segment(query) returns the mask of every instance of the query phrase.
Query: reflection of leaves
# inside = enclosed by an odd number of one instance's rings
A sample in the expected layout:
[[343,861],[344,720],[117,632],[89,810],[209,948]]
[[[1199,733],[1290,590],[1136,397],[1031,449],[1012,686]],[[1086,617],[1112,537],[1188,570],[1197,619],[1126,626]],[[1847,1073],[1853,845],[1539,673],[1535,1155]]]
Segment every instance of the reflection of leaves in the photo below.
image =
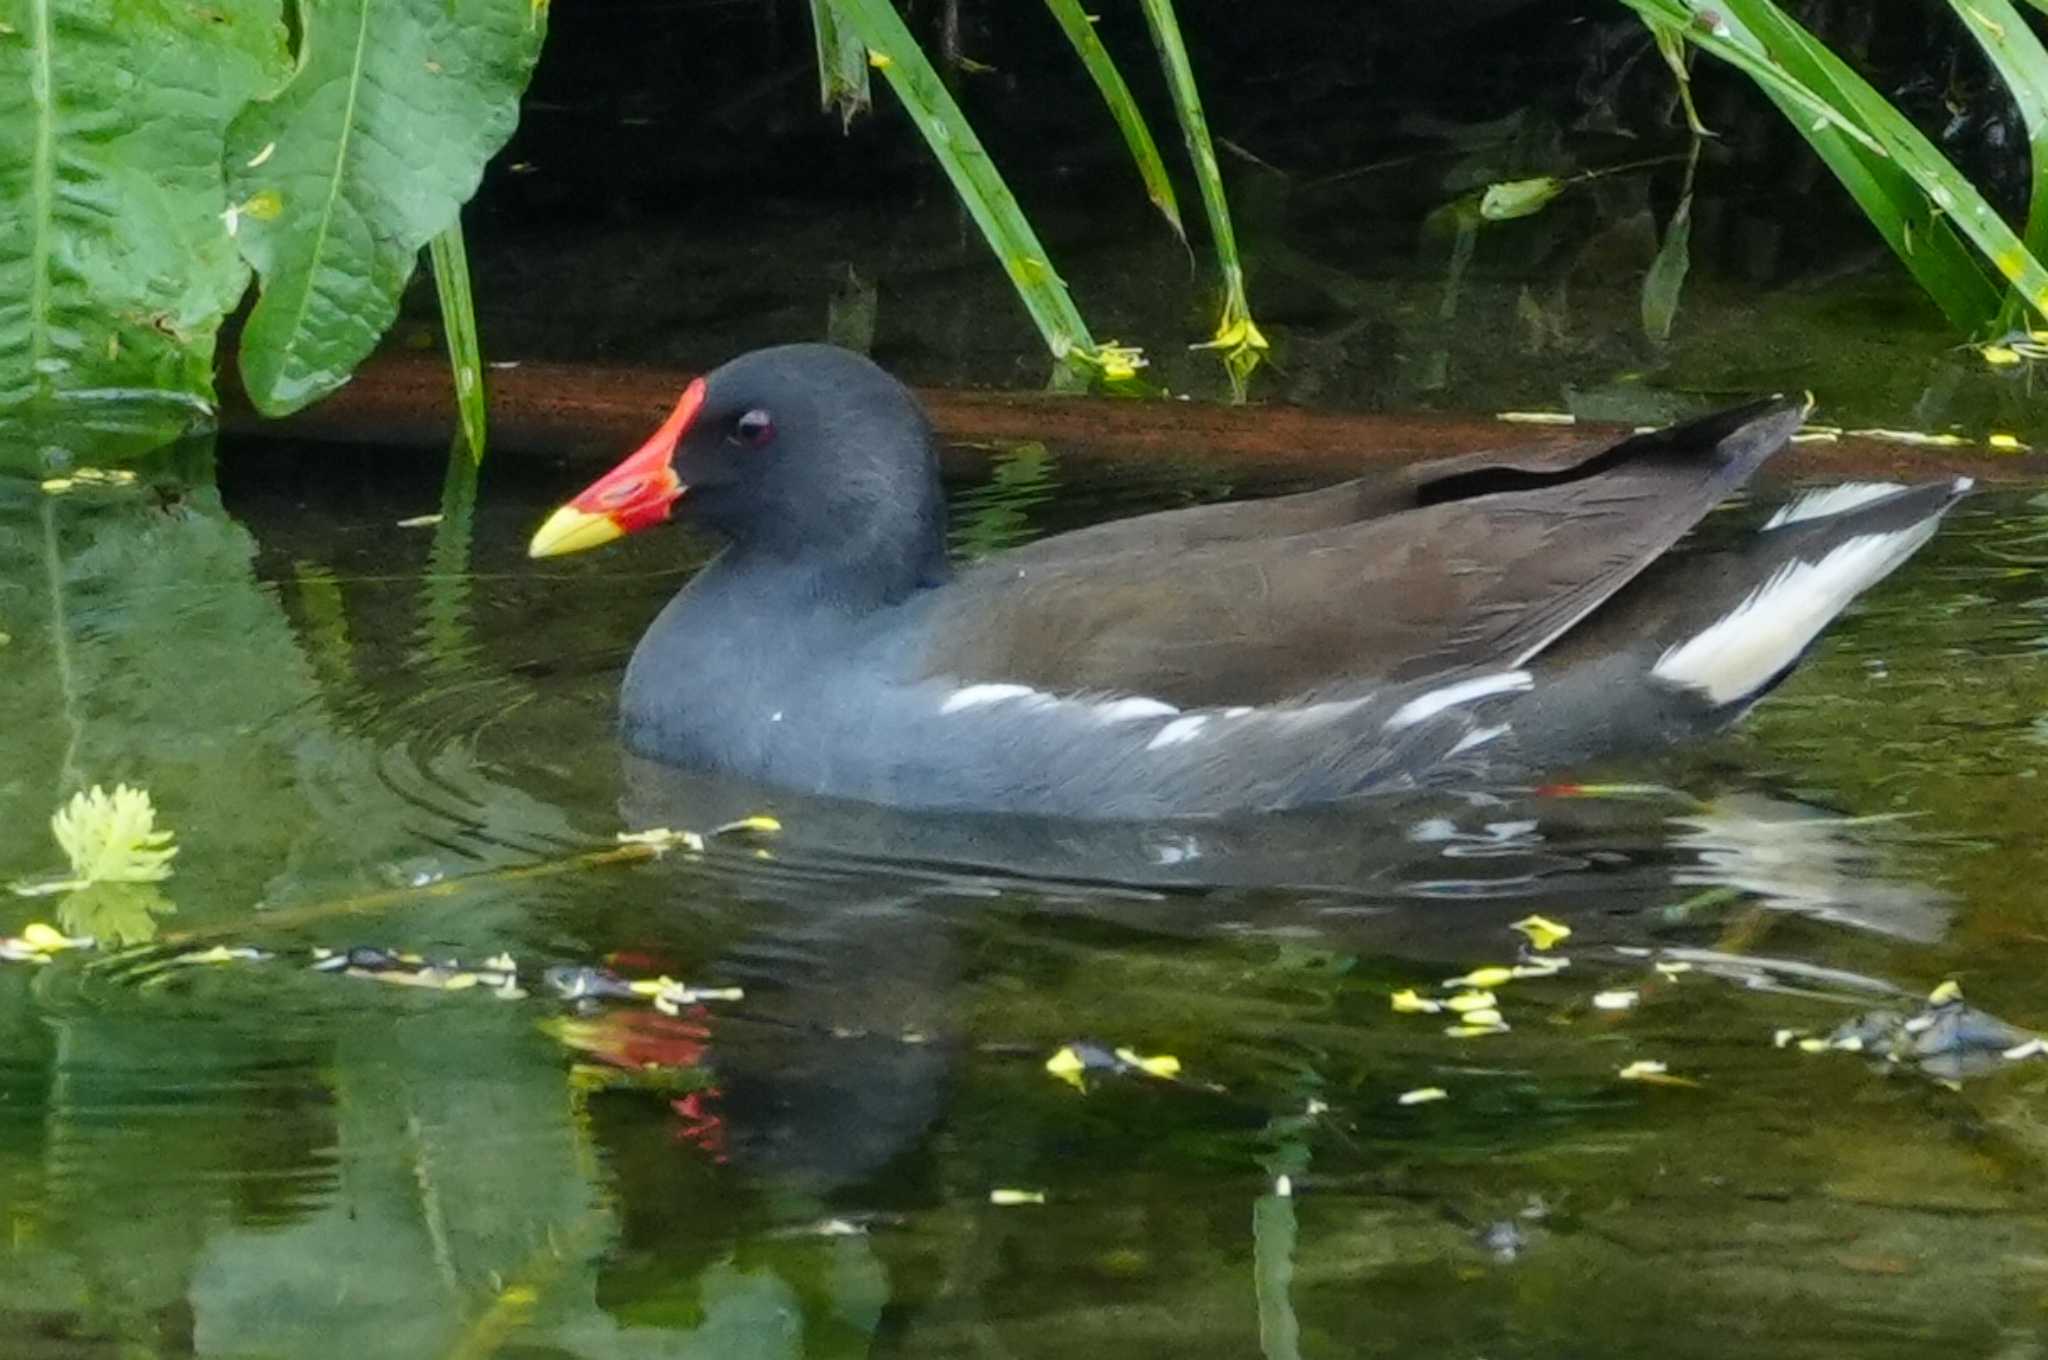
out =
[[955,510],[957,524],[952,536],[956,554],[972,561],[1033,538],[1029,522],[1032,509],[1050,497],[1055,488],[1055,470],[1052,458],[1043,443],[1027,442],[1009,447],[994,460],[989,481],[960,497]]
[[120,947],[148,942],[154,938],[158,928],[157,917],[175,912],[175,905],[152,883],[99,882],[70,893],[57,905],[58,921],[69,936],[90,936],[106,946]]
[[1691,199],[1689,195],[1680,201],[1671,218],[1662,244],[1644,280],[1641,301],[1642,325],[1647,338],[1660,341],[1669,338],[1679,304],[1681,290],[1689,268],[1689,248]]

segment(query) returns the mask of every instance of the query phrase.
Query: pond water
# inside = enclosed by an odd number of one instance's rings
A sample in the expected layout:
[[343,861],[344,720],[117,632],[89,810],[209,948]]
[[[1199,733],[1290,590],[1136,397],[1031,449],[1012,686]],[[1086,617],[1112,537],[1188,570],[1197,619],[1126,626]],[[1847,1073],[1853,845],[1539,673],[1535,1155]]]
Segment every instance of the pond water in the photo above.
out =
[[[2013,1026],[2047,1025],[2048,855],[2036,793],[2048,713],[2048,510],[2026,490],[1976,496],[1923,554],[1837,625],[1811,663],[1736,733],[1652,764],[1571,773],[1588,788],[1477,789],[1288,818],[1146,827],[902,816],[707,782],[620,761],[610,731],[614,687],[633,639],[707,546],[669,533],[537,567],[523,540],[565,484],[494,466],[479,497],[412,457],[239,449],[215,489],[205,448],[169,453],[133,487],[0,488],[0,879],[58,868],[48,815],[81,785],[143,784],[181,848],[170,880],[119,894],[0,901],[0,934],[37,919],[149,943],[0,965],[0,1351],[12,1356],[480,1357],[1242,1355],[2039,1355],[2048,1324],[2048,1061],[1992,1061],[1982,1076],[1802,1043],[1876,1009],[1911,1016],[1945,979]],[[1028,445],[999,452],[956,501],[963,552],[1135,510],[1276,488],[1194,463],[1101,464]],[[1493,985],[1506,1032],[1454,1038],[1455,1013],[1402,1013],[1395,993],[1446,998],[1450,977],[1519,962],[1527,975]],[[542,976],[582,965],[742,995],[570,1002]],[[753,813],[779,820],[655,854],[616,842],[620,831],[715,828]],[[335,971],[313,953],[356,946],[461,962],[437,975],[367,953]],[[1129,1055],[1062,1081],[1047,1061],[1080,1043]],[[447,983],[508,954],[524,991]],[[1510,926],[1536,913],[1573,932],[1541,954]]]

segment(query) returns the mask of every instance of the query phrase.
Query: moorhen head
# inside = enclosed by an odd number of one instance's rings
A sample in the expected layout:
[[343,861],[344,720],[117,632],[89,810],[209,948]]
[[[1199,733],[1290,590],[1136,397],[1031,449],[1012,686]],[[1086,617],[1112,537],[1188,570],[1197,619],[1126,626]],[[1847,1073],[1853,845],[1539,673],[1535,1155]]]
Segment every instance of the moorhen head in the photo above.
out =
[[726,538],[741,557],[809,562],[844,586],[866,576],[871,592],[889,599],[944,575],[944,504],[929,424],[912,394],[865,357],[828,344],[796,344],[747,353],[689,384],[669,417],[641,447],[553,515],[531,540],[530,556],[543,557],[586,549],[672,519],[704,526]]

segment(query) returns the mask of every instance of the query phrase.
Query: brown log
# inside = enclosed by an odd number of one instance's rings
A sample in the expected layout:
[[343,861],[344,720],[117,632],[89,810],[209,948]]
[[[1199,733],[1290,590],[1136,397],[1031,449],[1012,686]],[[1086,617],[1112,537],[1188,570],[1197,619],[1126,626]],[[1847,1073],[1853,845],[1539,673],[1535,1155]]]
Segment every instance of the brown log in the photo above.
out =
[[[1229,406],[1192,401],[1100,399],[1036,393],[923,388],[918,392],[941,436],[956,444],[1041,439],[1064,453],[1189,458],[1302,469],[1391,463],[1492,446],[1539,442],[1614,427],[1525,425],[1477,415],[1360,413],[1279,405]],[[630,449],[661,421],[692,374],[677,370],[526,361],[489,370],[490,434],[492,454],[536,454],[598,469]],[[393,354],[372,358],[341,391],[305,411],[280,421],[264,421],[232,389],[224,395],[224,419],[228,431],[306,439],[429,447],[444,445],[455,435],[455,406],[448,366],[438,356]],[[1923,477],[1947,472],[2006,481],[2048,477],[2048,454],[1997,454],[1978,447],[1928,447],[1847,435],[1834,442],[1801,443],[1773,463],[1777,471],[1794,476]]]

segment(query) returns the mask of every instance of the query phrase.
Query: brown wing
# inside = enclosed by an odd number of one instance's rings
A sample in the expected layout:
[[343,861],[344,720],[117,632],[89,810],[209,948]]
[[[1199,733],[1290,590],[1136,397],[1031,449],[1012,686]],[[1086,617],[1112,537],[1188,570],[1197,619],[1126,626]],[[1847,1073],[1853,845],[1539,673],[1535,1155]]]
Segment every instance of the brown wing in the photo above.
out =
[[1801,419],[1800,403],[1772,402],[1601,447],[1470,456],[1421,467],[1391,483],[1355,483],[1266,502],[1171,512],[1061,536],[976,566],[941,593],[924,669],[967,682],[1015,682],[1051,690],[1141,694],[1185,706],[1270,702],[1338,685],[1409,679],[1471,667],[1517,665],[1561,635],[1663,552],[1783,443]]

